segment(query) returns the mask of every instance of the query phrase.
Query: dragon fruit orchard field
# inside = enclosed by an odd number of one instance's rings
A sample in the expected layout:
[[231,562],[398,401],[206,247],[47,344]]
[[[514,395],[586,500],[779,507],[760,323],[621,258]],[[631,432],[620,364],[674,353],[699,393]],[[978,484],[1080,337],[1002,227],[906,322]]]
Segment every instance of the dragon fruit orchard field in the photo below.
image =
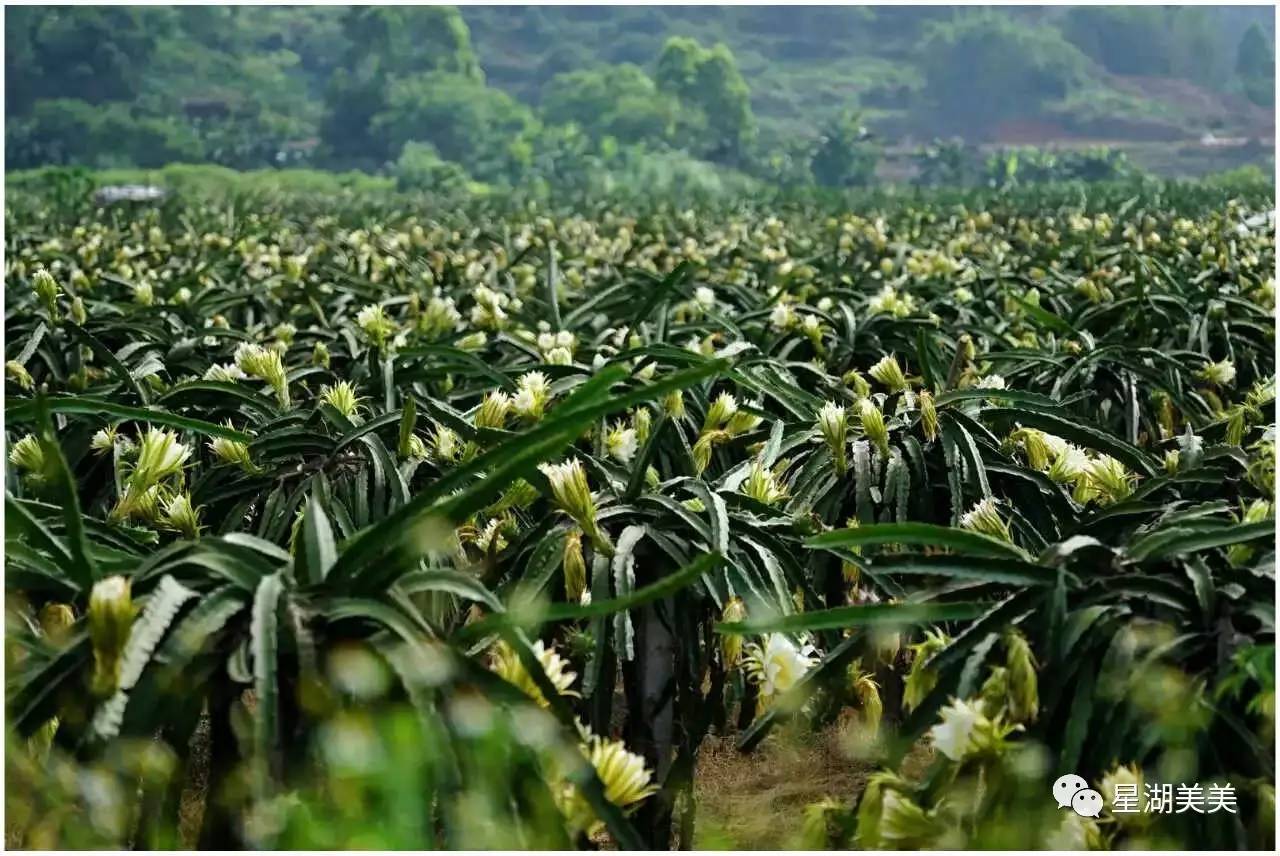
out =
[[[690,848],[700,826],[694,787],[705,739],[727,737],[748,753],[786,733],[838,728],[850,763],[866,768],[866,786],[793,809],[796,846],[851,848],[1266,848],[1274,845],[1274,219],[1269,187],[1147,184],[750,202],[433,205],[426,199],[284,195],[101,209],[20,192],[5,211],[6,840],[25,847]],[[1162,782],[1231,794],[1230,811],[1116,813],[1113,794]],[[1069,772],[1104,796],[1098,818],[1058,809],[1050,788]]]

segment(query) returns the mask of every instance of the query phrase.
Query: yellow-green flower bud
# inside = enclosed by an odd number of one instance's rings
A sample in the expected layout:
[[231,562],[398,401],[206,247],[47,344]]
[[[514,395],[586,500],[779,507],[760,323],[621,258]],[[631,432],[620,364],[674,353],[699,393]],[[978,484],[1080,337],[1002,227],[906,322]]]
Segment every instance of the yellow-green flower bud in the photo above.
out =
[[235,359],[237,366],[248,375],[264,381],[272,387],[281,406],[287,407],[290,401],[288,387],[287,374],[279,352],[256,344],[244,343],[237,348]]
[[433,296],[429,301],[425,311],[417,318],[417,328],[426,335],[433,338],[454,331],[461,320],[461,316],[452,297]]
[[574,529],[567,534],[564,546],[563,559],[564,583],[566,600],[570,603],[579,603],[586,588],[586,568],[582,546],[582,534],[580,530]]
[[921,415],[921,424],[924,435],[927,440],[932,441],[938,437],[938,419],[933,395],[927,390],[921,390],[918,395],[919,404]]
[[1036,429],[1020,428],[1010,434],[1010,440],[1021,445],[1029,466],[1033,469],[1041,472],[1046,471],[1055,457],[1047,441],[1044,433]]
[[864,725],[869,736],[873,737],[878,733],[883,717],[883,704],[879,685],[870,673],[862,671],[856,663],[848,668],[851,686],[859,702],[862,712]]
[[628,751],[622,742],[593,736],[585,749],[587,756],[603,786],[605,798],[617,807],[625,809],[642,801],[660,790],[652,781],[652,773],[646,766],[642,756]]
[[753,430],[763,421],[761,417],[744,409],[738,409],[729,419],[725,427],[730,435],[737,436]]
[[[1099,783],[1099,790],[1106,797],[1110,797],[1119,792],[1119,788],[1123,787],[1130,793],[1141,795],[1145,794],[1145,782],[1143,772],[1135,763],[1124,766],[1118,765],[1105,775]],[[1121,827],[1134,828],[1145,827],[1151,821],[1152,813],[1136,812],[1113,812],[1111,816]]]
[[180,472],[192,451],[190,447],[180,442],[176,433],[167,430],[151,428],[140,439],[137,459],[129,480],[130,488],[141,492]]
[[597,549],[608,555],[613,554],[613,546],[596,524],[596,506],[590,490],[585,471],[580,461],[575,459],[561,464],[540,464],[539,469],[546,477],[550,485],[553,500],[559,508],[575,520]]
[[1242,406],[1235,406],[1229,412],[1224,439],[1226,444],[1232,446],[1238,446],[1242,444],[1246,426],[1246,408]]
[[5,369],[6,377],[24,390],[32,390],[34,383],[33,378],[25,367],[20,363],[15,360],[10,360],[6,362]]
[[1234,364],[1230,359],[1217,362],[1211,362],[1207,364],[1197,373],[1198,377],[1218,387],[1230,386],[1234,382],[1236,375],[1236,370]]
[[543,372],[533,371],[522,375],[517,383],[517,392],[511,401],[512,408],[520,417],[532,421],[537,421],[543,416],[546,404],[550,401],[552,393],[549,379]]
[[969,511],[960,517],[960,528],[980,533],[1012,544],[1012,536],[1008,524],[999,514],[997,502],[993,499],[988,497],[980,501]]
[[397,326],[394,320],[387,316],[383,307],[378,304],[371,304],[360,310],[356,317],[356,324],[374,346],[380,350],[384,349],[389,341],[397,331]]
[[456,343],[457,347],[462,350],[478,350],[484,347],[487,342],[487,335],[483,332],[475,332],[459,339]]
[[325,342],[317,341],[314,346],[311,360],[313,365],[325,368],[330,367],[330,354]]
[[738,404],[735,397],[731,394],[726,392],[719,395],[708,408],[702,429],[703,433],[720,428],[738,412]]
[[475,418],[475,424],[477,428],[486,428],[495,429],[502,428],[512,407],[511,398],[504,392],[496,390],[488,393],[482,402]]
[[1172,398],[1166,393],[1161,393],[1159,401],[1158,420],[1162,437],[1167,439],[1176,435],[1176,416]]
[[446,463],[456,461],[461,451],[457,434],[450,428],[440,425],[433,434],[432,443],[433,457],[437,463]]
[[[736,667],[740,660],[743,646],[743,637],[738,634],[727,634],[720,634],[723,665],[726,670],[730,670]],[[724,623],[736,623],[744,621],[747,615],[745,603],[741,598],[734,596],[726,603],[720,620]]]
[[616,422],[606,434],[604,441],[605,449],[609,456],[624,464],[629,464],[638,449],[638,442],[635,430],[624,423]]
[[650,410],[646,407],[641,406],[631,413],[632,426],[635,432],[636,441],[642,444],[646,442],[650,435],[652,420],[652,415]]
[[1004,634],[1004,641],[1007,653],[1006,665],[1009,677],[1008,711],[1010,719],[1014,722],[1026,723],[1035,721],[1038,715],[1038,683],[1035,660],[1029,644],[1025,637],[1016,630],[1010,629]]
[[360,399],[352,385],[347,381],[340,381],[334,384],[322,386],[320,392],[320,400],[323,404],[327,404],[349,419],[357,416],[360,409],[359,403]]
[[861,426],[865,435],[885,458],[889,455],[889,436],[883,415],[879,409],[870,398],[863,398],[860,403],[860,416]]
[[1136,475],[1130,472],[1117,460],[1109,456],[1103,455],[1091,460],[1085,468],[1082,476],[1087,485],[1087,491],[1091,492],[1108,504],[1121,501],[1129,497],[1133,492]]
[[118,687],[123,653],[130,635],[134,615],[129,580],[121,576],[113,576],[98,581],[92,589],[88,605],[87,620],[94,661],[92,692],[100,698],[111,695]]
[[1004,666],[994,666],[979,690],[978,697],[983,715],[991,718],[999,716],[1007,707],[1009,692],[1010,677],[1008,668]]
[[200,527],[200,510],[194,507],[191,501],[190,495],[185,492],[173,495],[164,505],[164,521],[167,526],[181,533],[188,539],[198,538]]
[[[250,473],[256,472],[256,468],[252,461],[247,444],[229,438],[219,437],[210,441],[208,447],[213,454],[220,462],[235,465]],[[227,426],[231,427],[228,420]]]
[[884,357],[871,367],[869,374],[877,381],[888,388],[890,392],[898,392],[907,389],[908,383],[906,378],[894,355],[890,354]]
[[87,311],[84,303],[81,297],[77,296],[73,298],[70,307],[69,314],[72,321],[79,326],[83,326],[87,320]]
[[856,370],[849,370],[843,377],[844,383],[850,387],[858,398],[863,398],[869,396],[871,392],[871,387],[869,382]]
[[766,505],[772,505],[787,497],[786,488],[780,484],[775,473],[766,467],[758,457],[753,463],[751,471],[741,487],[742,493]]
[[666,414],[673,419],[677,419],[685,415],[685,407],[683,394],[683,390],[674,390],[665,396],[663,402],[663,409]]
[[44,268],[39,268],[33,275],[33,288],[34,292],[47,311],[51,318],[57,316],[57,300],[61,293],[61,288],[50,272]]
[[55,644],[61,644],[69,637],[71,629],[75,622],[75,615],[73,609],[66,603],[49,602],[42,607],[39,614],[39,621],[42,633],[48,639]]
[[730,436],[726,430],[713,430],[701,434],[694,445],[692,451],[696,471],[699,475],[709,466],[714,446],[729,440]]
[[832,456],[837,474],[843,476],[847,467],[846,445],[847,441],[847,422],[845,408],[837,405],[832,402],[826,402],[820,411],[818,418],[818,427]]
[[429,456],[428,450],[425,443],[419,435],[411,434],[407,438],[406,457],[412,460],[426,460]]
[[[503,679],[519,689],[545,709],[549,703],[536,683],[526,670],[517,653],[504,641],[499,641],[493,650],[490,661],[490,669]],[[576,674],[568,670],[569,663],[558,655],[554,648],[547,648],[540,640],[533,643],[532,649],[546,676],[560,695],[578,695],[569,689],[576,678]]]
[[904,683],[903,705],[909,711],[918,706],[928,695],[937,683],[938,677],[937,671],[924,665],[931,657],[950,643],[950,638],[944,633],[935,629],[926,631],[924,640],[909,647],[913,655],[911,666]]
[[297,330],[296,326],[291,323],[283,322],[273,327],[272,334],[275,339],[287,345],[292,344],[296,334]]

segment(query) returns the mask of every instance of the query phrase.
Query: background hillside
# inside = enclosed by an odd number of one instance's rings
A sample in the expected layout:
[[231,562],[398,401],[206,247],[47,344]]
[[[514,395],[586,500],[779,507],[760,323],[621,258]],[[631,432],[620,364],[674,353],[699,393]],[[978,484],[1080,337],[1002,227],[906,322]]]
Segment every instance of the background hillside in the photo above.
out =
[[778,7],[463,7],[348,9],[338,7],[12,8],[6,10],[6,168],[55,164],[152,167],[171,162],[210,162],[243,169],[287,164],[376,171],[398,164],[433,180],[518,181],[529,174],[552,175],[593,158],[607,163],[626,157],[682,159],[784,183],[855,184],[934,138],[960,137],[972,145],[1117,143],[1176,172],[1208,133],[1211,148],[1268,148],[1273,124],[1274,15],[1263,7],[1140,7],[896,8]]

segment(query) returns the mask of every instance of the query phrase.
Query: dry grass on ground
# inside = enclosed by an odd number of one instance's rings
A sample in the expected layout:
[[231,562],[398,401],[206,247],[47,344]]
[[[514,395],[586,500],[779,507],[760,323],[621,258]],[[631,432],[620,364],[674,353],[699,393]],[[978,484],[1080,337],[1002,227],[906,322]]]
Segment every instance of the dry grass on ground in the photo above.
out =
[[700,754],[694,788],[697,811],[695,846],[700,849],[795,849],[806,806],[828,796],[851,801],[874,768],[867,763],[851,759],[841,747],[841,728],[837,725],[820,732],[808,734],[790,730],[773,734],[750,755],[737,751],[733,737],[709,737]]
[[[856,800],[877,765],[854,756],[848,723],[836,722],[820,732],[807,732],[796,726],[778,730],[749,755],[737,751],[734,736],[709,736],[700,753],[694,787],[696,806],[695,848],[700,849],[778,850],[799,848],[805,806],[829,797],[850,805]],[[911,780],[921,777],[933,759],[932,750],[922,742],[905,757],[900,772]]]

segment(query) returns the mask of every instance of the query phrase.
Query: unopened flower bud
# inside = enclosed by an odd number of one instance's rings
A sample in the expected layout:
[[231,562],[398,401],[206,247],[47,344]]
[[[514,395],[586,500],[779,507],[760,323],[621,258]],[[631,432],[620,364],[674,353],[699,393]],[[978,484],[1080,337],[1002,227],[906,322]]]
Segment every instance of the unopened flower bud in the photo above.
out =
[[890,392],[898,392],[907,389],[908,383],[906,378],[894,355],[890,354],[884,357],[870,368],[869,372],[874,379],[889,389]]
[[934,399],[932,394],[927,390],[921,390],[917,395],[921,416],[921,426],[926,440],[933,441],[938,437],[938,418]]
[[846,448],[847,436],[846,409],[831,402],[827,402],[820,411],[818,419],[818,427],[825,441],[832,456],[837,474],[843,476],[847,466]]
[[685,412],[685,407],[683,394],[683,390],[673,390],[664,397],[663,402],[663,409],[666,414],[673,419],[677,419],[684,416]]
[[347,381],[340,381],[334,384],[322,386],[320,392],[320,400],[323,404],[327,404],[349,419],[356,416],[359,410],[359,398],[353,386]]
[[194,539],[198,537],[200,528],[199,509],[193,507],[189,493],[180,493],[173,496],[164,506],[164,521],[166,525],[180,532],[188,539]]
[[51,317],[57,316],[57,299],[61,293],[61,288],[50,272],[44,268],[39,268],[33,275],[33,289],[36,295]]
[[960,517],[960,527],[992,537],[1012,544],[1012,536],[1007,522],[1000,516],[996,501],[989,497],[980,501],[969,511]]
[[883,415],[879,409],[870,398],[863,398],[860,405],[860,418],[863,431],[865,435],[884,457],[889,457],[889,436]]
[[1009,691],[1007,701],[1010,717],[1013,722],[1032,722],[1037,718],[1039,705],[1036,663],[1027,639],[1015,629],[1007,631],[1004,638],[1007,655],[1006,666],[1009,677]]
[[71,629],[75,622],[75,615],[73,609],[67,603],[49,602],[42,607],[39,614],[39,621],[41,630],[45,637],[55,644],[61,644],[69,637]]
[[[728,670],[734,668],[740,660],[743,646],[743,637],[738,634],[727,634],[721,634],[721,647],[724,668]],[[747,614],[745,604],[741,598],[734,596],[726,603],[720,620],[725,623],[736,623],[744,621]]]
[[92,690],[97,697],[105,697],[114,693],[119,683],[122,656],[130,635],[133,619],[130,580],[121,576],[112,576],[99,581],[93,586],[88,605],[87,620],[94,660]]
[[70,306],[69,315],[73,322],[79,326],[83,326],[87,320],[87,311],[84,303],[81,297],[77,296],[73,298]]
[[506,393],[496,389],[486,395],[475,417],[475,424],[477,428],[486,428],[495,429],[504,427],[507,416],[512,406],[511,398]]
[[703,433],[719,428],[736,414],[738,410],[738,403],[733,395],[726,392],[719,395],[712,403],[708,409],[702,429]]
[[870,395],[871,389],[869,382],[856,370],[849,370],[843,377],[844,383],[850,387],[858,398],[863,398]]
[[598,550],[609,555],[613,554],[613,546],[599,529],[596,522],[596,506],[590,490],[585,471],[580,461],[576,459],[559,464],[541,464],[538,469],[547,477],[556,505],[576,521]]
[[582,534],[580,530],[574,529],[567,534],[564,547],[563,558],[564,584],[567,603],[578,603],[586,589],[586,568],[582,546]]
[[20,363],[15,360],[8,360],[5,366],[5,373],[7,378],[12,381],[23,390],[32,390],[34,383],[33,378],[25,367]]

